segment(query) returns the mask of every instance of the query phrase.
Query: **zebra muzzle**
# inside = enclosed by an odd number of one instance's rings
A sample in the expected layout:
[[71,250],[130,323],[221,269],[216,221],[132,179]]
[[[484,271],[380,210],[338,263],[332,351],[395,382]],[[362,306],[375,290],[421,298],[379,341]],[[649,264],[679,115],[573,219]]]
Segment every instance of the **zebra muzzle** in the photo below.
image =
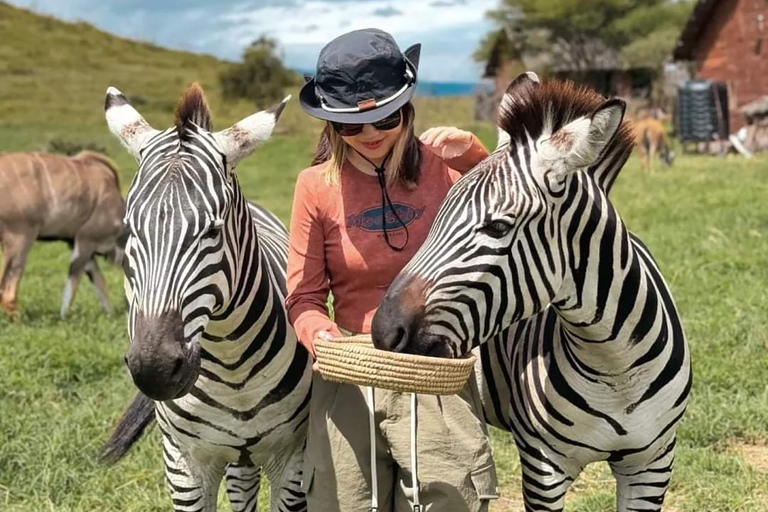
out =
[[171,312],[157,317],[146,317],[140,314],[137,316],[134,337],[131,341],[131,346],[126,356],[126,362],[137,388],[148,397],[159,401],[179,398],[190,391],[197,379],[200,369],[200,349],[198,343],[188,343],[184,336],[184,325],[179,314]]

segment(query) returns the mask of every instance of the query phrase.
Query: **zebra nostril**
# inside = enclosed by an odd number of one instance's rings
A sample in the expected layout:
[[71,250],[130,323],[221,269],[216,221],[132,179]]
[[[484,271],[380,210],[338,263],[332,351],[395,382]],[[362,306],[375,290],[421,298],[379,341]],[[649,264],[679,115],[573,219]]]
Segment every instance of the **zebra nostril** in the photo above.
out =
[[394,352],[403,352],[407,346],[409,341],[408,330],[402,326],[398,326],[393,334],[393,337],[390,344],[390,350]]
[[175,361],[173,370],[171,374],[172,378],[173,377],[177,376],[181,369],[183,365],[183,359],[182,357],[178,357]]
[[124,362],[126,366],[129,366],[128,359],[127,355],[124,355]]

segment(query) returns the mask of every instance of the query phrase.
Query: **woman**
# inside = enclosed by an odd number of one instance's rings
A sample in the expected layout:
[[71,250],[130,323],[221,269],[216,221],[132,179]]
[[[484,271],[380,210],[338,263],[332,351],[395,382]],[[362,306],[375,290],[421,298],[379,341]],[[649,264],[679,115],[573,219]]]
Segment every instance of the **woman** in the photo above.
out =
[[[453,128],[434,128],[424,133],[420,142],[413,134],[414,109],[409,102],[415,90],[420,44],[402,53],[390,35],[378,29],[350,32],[329,43],[319,54],[316,76],[301,90],[300,101],[306,113],[327,122],[315,161],[323,162],[302,172],[297,180],[292,214],[288,271],[288,314],[301,342],[314,357],[313,340],[353,333],[369,333],[372,317],[389,284],[423,243],[440,204],[455,179],[488,155],[480,142],[469,133]],[[371,471],[368,413],[364,392],[358,386],[328,382],[314,375],[303,486],[307,494],[309,512],[357,512],[371,509],[372,471],[377,474],[379,511],[402,512],[411,510],[409,397],[387,390],[376,390],[376,464]],[[488,500],[498,497],[496,477],[475,381],[471,381],[459,395],[447,397],[419,396],[418,471],[420,501],[434,512],[487,511]],[[334,299],[334,320],[330,318],[326,305],[330,291]]]

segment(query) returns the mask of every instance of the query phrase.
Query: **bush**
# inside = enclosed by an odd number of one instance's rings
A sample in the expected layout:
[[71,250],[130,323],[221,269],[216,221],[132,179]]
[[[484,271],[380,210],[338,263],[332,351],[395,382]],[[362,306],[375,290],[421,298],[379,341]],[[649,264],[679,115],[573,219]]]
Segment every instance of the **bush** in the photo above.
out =
[[106,154],[106,149],[103,145],[90,141],[81,141],[59,138],[55,138],[48,141],[46,151],[50,153],[55,153],[64,154],[69,156],[73,156],[84,150],[88,150]]
[[261,37],[253,42],[243,53],[243,63],[234,65],[220,74],[220,81],[225,99],[230,100],[242,98],[250,100],[259,108],[264,108],[284,98],[285,89],[291,86],[298,85],[301,81],[298,75],[292,71],[285,68],[276,53],[276,44],[274,40],[265,37]]

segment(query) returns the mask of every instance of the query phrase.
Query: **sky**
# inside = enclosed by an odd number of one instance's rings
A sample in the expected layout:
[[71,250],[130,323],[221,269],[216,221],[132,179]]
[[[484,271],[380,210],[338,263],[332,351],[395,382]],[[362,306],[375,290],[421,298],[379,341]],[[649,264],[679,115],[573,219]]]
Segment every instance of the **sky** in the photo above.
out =
[[501,0],[9,0],[13,4],[70,21],[86,21],[103,30],[122,36],[148,41],[161,46],[209,54],[229,60],[239,60],[244,47],[259,36],[266,35],[277,39],[285,63],[290,67],[302,70],[314,70],[319,50],[333,38],[353,29],[375,27],[391,32],[403,50],[414,43],[422,43],[420,80],[474,82],[479,79],[481,67],[471,56],[482,37],[494,27],[484,14],[499,4]]

